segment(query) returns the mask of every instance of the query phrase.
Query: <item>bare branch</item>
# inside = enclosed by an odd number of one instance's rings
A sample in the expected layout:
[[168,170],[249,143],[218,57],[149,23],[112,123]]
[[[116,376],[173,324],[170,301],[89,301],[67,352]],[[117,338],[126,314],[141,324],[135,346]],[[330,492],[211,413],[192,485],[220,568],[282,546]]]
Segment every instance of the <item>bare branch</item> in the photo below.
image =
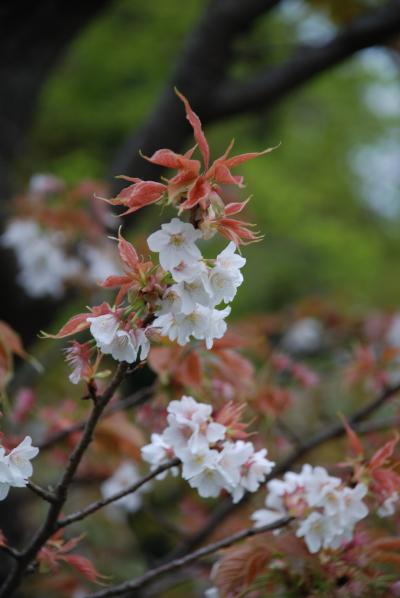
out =
[[74,513],[73,513],[58,521],[57,528],[62,528],[75,522],[83,519],[108,505],[113,503],[123,497],[133,493],[145,484],[156,477],[158,475],[180,464],[180,460],[176,458],[160,466],[127,488],[116,493],[108,497],[92,503],[83,509]]
[[150,570],[143,575],[133,580],[119,584],[119,585],[96,592],[86,596],[85,598],[108,598],[114,596],[118,596],[130,591],[140,589],[152,581],[167,573],[185,566],[198,560],[203,557],[214,553],[221,549],[226,548],[240,541],[256,535],[278,529],[288,525],[293,519],[293,517],[285,517],[271,524],[258,528],[248,528],[231,535],[221,540],[201,548],[196,551],[165,564]]
[[291,91],[299,87],[320,73],[342,62],[358,51],[371,46],[387,43],[392,37],[400,32],[400,0],[393,0],[383,7],[363,15],[354,20],[349,26],[345,28],[331,41],[321,46],[304,49],[298,49],[292,59],[285,63],[258,75],[252,79],[243,83],[234,83],[221,85],[217,90],[213,100],[209,115],[211,120],[215,120],[239,113],[249,112],[261,108],[271,107]]

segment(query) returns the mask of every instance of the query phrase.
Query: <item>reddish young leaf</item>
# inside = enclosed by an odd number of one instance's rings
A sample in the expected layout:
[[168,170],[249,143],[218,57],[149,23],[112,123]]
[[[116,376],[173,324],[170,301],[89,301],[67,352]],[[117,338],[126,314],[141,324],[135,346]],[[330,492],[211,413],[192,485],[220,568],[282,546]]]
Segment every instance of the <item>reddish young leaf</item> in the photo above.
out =
[[63,555],[60,559],[67,563],[78,571],[82,575],[87,579],[92,582],[101,585],[101,580],[107,577],[101,574],[100,574],[90,560],[85,557],[78,555],[72,554],[74,555]]
[[225,206],[225,215],[230,216],[240,213],[246,206],[247,204],[250,200],[250,198],[248,198],[248,199],[242,202],[234,202],[230,203]]
[[340,415],[342,422],[346,432],[348,444],[351,451],[355,456],[362,456],[364,453],[364,449],[360,439],[358,435],[352,429],[343,415]]
[[187,200],[180,205],[180,209],[190,209],[199,204],[204,208],[205,206],[205,202],[209,195],[212,189],[211,185],[205,178],[200,176],[196,180],[190,188],[188,193]]
[[387,442],[384,446],[377,450],[371,459],[369,463],[369,467],[371,470],[382,467],[393,454],[395,448],[400,438],[398,433],[396,433],[394,438],[390,441]]
[[182,101],[184,103],[186,114],[187,119],[190,123],[193,129],[195,139],[198,144],[199,148],[204,160],[205,169],[207,170],[209,165],[210,153],[208,143],[202,129],[201,122],[199,118],[195,112],[191,108],[189,102],[186,97],[182,94],[175,88],[175,92]]
[[176,366],[176,371],[174,372],[174,376],[182,385],[192,387],[200,387],[203,378],[201,361],[197,351],[192,351],[184,357]]
[[61,328],[57,334],[53,335],[42,332],[42,335],[46,338],[51,338],[55,339],[64,338],[68,336],[73,335],[84,330],[89,327],[89,322],[88,324],[87,319],[91,315],[88,313],[82,313],[74,316]]
[[132,244],[125,240],[119,229],[118,236],[118,248],[121,259],[129,268],[135,270],[139,262],[139,259],[137,253]]
[[[134,183],[122,190],[116,198],[107,201],[113,205],[122,205],[128,207],[128,210],[121,215],[126,215],[134,212],[149,204],[159,201],[162,197],[166,189],[164,184],[152,181],[144,181],[140,179],[136,179]],[[120,178],[127,178],[122,176]]]
[[21,339],[19,335],[5,322],[0,320],[0,338],[7,346],[12,352],[22,357],[26,357],[26,353],[23,347]]
[[189,156],[177,154],[171,150],[167,149],[160,149],[154,153],[151,157],[143,156],[147,161],[168,168],[187,171],[193,173],[193,175],[197,176],[200,169],[200,162],[197,160],[191,160]]

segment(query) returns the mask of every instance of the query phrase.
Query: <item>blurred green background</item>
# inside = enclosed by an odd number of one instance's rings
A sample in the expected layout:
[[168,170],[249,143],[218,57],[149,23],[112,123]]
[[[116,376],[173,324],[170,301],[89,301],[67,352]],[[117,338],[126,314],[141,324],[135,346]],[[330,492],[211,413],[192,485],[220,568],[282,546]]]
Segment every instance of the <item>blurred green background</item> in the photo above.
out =
[[[298,91],[294,92],[273,111],[228,120],[206,128],[214,156],[221,154],[232,137],[236,139],[236,151],[252,151],[280,143],[278,150],[241,167],[248,183],[242,198],[251,194],[250,217],[265,236],[264,241],[243,250],[248,259],[246,279],[235,304],[236,314],[280,307],[307,295],[319,294],[363,308],[373,305],[392,309],[400,301],[400,279],[398,272],[400,253],[400,150],[399,141],[400,89],[396,62],[388,50],[375,48],[362,51],[339,67],[328,71]],[[18,178],[26,181],[33,172],[48,172],[62,176],[72,183],[86,177],[104,177],[123,139],[143,122],[154,104],[181,49],[183,40],[198,18],[204,4],[198,0],[183,3],[179,0],[144,2],[137,0],[118,0],[93,21],[71,45],[63,61],[50,78],[43,91],[28,151],[18,165]],[[288,0],[267,19],[260,19],[254,32],[236,47],[239,57],[233,75],[240,77],[284,59],[298,42],[311,43],[327,39],[337,27],[324,3]],[[149,208],[136,230],[144,232],[154,228],[159,216],[156,208]]]

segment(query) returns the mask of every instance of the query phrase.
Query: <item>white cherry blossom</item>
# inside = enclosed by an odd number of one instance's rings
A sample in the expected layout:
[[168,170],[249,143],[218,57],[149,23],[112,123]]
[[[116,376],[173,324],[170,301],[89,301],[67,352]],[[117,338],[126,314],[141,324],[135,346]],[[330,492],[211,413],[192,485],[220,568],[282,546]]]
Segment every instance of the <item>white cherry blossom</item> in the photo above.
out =
[[[168,462],[171,459],[175,457],[174,449],[165,440],[165,434],[152,433],[151,436],[151,442],[141,448],[141,453],[144,460],[151,464],[151,469],[152,471],[156,469],[161,465]],[[168,473],[168,470],[157,475],[155,479],[162,479],[166,477]],[[170,470],[173,475],[177,475],[178,469],[175,467]]]
[[158,317],[164,315],[175,314],[179,314],[182,310],[182,303],[181,298],[179,294],[173,286],[166,289],[161,301],[159,303],[159,308],[157,312]]
[[217,305],[223,301],[227,303],[231,302],[234,298],[236,294],[238,286],[242,283],[243,278],[239,279],[236,275],[229,271],[219,267],[215,267],[210,271],[209,280],[209,285],[212,301],[212,305]]
[[188,480],[190,486],[197,489],[200,496],[204,498],[217,497],[220,493],[222,489],[226,487],[227,482],[219,467],[219,453],[216,451],[209,451],[212,453],[207,460],[202,469],[197,475],[195,475]]
[[224,319],[230,314],[231,308],[227,307],[222,310],[203,308],[198,308],[207,323],[207,326],[202,336],[193,335],[197,338],[203,338],[205,341],[207,349],[212,349],[214,339],[219,339],[223,337],[227,329],[227,325]]
[[192,396],[183,395],[180,400],[175,400],[170,402],[167,408],[168,416],[168,422],[171,424],[177,423],[175,424],[189,425],[193,423],[200,423],[207,422],[211,416],[212,410],[211,405],[197,402]]
[[319,551],[333,536],[332,526],[329,521],[320,512],[313,511],[306,519],[302,521],[296,533],[297,537],[304,537],[304,539],[310,552],[315,553]]
[[11,485],[13,481],[10,473],[9,468],[5,459],[5,453],[4,449],[0,446],[0,500],[4,500],[7,496]]
[[343,503],[342,518],[344,525],[350,525],[366,517],[368,513],[368,508],[362,500],[366,495],[368,491],[367,485],[360,483],[353,488],[345,487],[342,492]]
[[10,475],[12,479],[12,483],[11,485],[19,487],[25,486],[28,478],[32,475],[33,469],[30,461],[38,454],[39,450],[38,448],[32,446],[32,440],[30,436],[26,436],[23,441],[8,454],[4,459],[5,462],[8,467]]
[[227,270],[231,272],[236,272],[238,276],[242,276],[239,271],[246,263],[246,259],[236,253],[237,246],[231,241],[228,245],[217,257],[215,261],[216,267]]
[[182,469],[182,477],[187,480],[202,473],[204,469],[210,466],[213,467],[218,460],[218,451],[205,447],[198,451],[194,452],[189,449],[183,449],[180,454],[183,466]]
[[182,281],[171,287],[171,290],[177,294],[180,299],[181,305],[181,310],[183,314],[189,314],[196,310],[198,304],[200,304],[207,307],[210,303],[210,296],[206,289],[204,277],[194,277],[191,281]]
[[267,459],[266,460],[267,450],[262,448],[261,450],[254,452],[244,468],[242,468],[241,485],[247,490],[251,492],[257,491],[260,485],[264,480],[267,475],[271,472],[275,464],[275,463]]
[[100,344],[100,350],[105,354],[109,354],[116,360],[122,362],[133,363],[136,361],[138,352],[138,347],[132,330],[117,330],[111,342],[107,344],[106,343]]
[[192,224],[184,222],[177,218],[174,218],[168,223],[161,225],[161,230],[155,232],[148,237],[147,242],[150,250],[159,253],[160,264],[164,269],[169,271],[183,261],[192,262],[201,258],[201,252],[194,242],[202,237],[202,233],[194,228]]
[[90,324],[90,331],[99,346],[104,345],[110,345],[114,339],[120,324],[119,320],[115,313],[108,313],[100,316],[88,317],[87,320]]
[[192,260],[188,261],[182,261],[178,265],[173,267],[170,271],[174,279],[177,283],[182,282],[190,282],[194,279],[203,276],[207,276],[208,272],[208,269],[203,261],[200,260],[196,261]]
[[254,522],[254,527],[262,527],[266,525],[269,525],[282,518],[286,515],[286,513],[269,509],[261,509],[254,512],[251,516],[251,518]]

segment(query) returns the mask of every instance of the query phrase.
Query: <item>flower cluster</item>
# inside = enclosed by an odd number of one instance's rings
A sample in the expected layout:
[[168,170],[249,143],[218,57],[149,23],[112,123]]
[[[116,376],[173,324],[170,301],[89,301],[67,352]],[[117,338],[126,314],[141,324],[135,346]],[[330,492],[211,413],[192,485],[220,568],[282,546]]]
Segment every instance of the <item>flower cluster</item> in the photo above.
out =
[[189,396],[184,396],[178,401],[171,401],[168,407],[168,425],[162,434],[152,434],[150,443],[142,448],[142,456],[154,469],[176,456],[182,462],[182,477],[189,482],[190,486],[197,489],[201,497],[217,497],[223,489],[231,495],[234,502],[238,502],[246,491],[255,492],[275,465],[266,458],[267,450],[262,449],[256,452],[252,443],[241,440],[233,441],[229,439],[229,430],[212,417],[212,407],[207,404],[199,403]]
[[191,225],[174,218],[170,223],[162,225],[161,229],[148,237],[148,244],[150,249],[159,253],[160,265],[172,276],[173,284],[167,288],[160,303],[159,315],[153,323],[154,328],[159,328],[161,334],[182,345],[187,344],[191,336],[200,340],[204,339],[208,350],[213,346],[213,339],[220,339],[226,331],[225,317],[230,314],[230,307],[225,307],[222,311],[214,308],[222,302],[227,303],[232,301],[243,278],[240,270],[245,263],[245,259],[236,253],[236,245],[232,242],[213,260],[204,261],[195,241],[202,237],[202,233]]
[[[105,201],[113,205],[122,205],[127,208],[126,215],[155,202],[175,207],[180,215],[187,212],[189,221],[174,218],[148,237],[147,243],[150,251],[158,254],[158,260],[140,258],[133,246],[118,233],[118,250],[123,266],[123,273],[110,275],[100,284],[103,288],[118,289],[114,303],[91,307],[89,313],[75,315],[54,337],[63,338],[89,328],[97,347],[74,344],[67,353],[67,359],[74,369],[70,379],[73,383],[96,376],[97,358],[93,367],[90,361],[92,352],[97,349],[102,354],[111,355],[115,360],[133,363],[138,359],[146,359],[150,349],[150,340],[159,340],[162,335],[184,347],[192,338],[205,342],[207,349],[211,349],[215,340],[223,337],[227,328],[225,318],[229,315],[231,302],[243,280],[241,272],[246,260],[235,251],[239,244],[257,240],[257,235],[250,230],[248,223],[235,220],[230,217],[242,211],[248,201],[224,204],[222,187],[230,184],[243,187],[243,177],[231,175],[230,169],[265,152],[242,155],[228,158],[232,143],[226,153],[209,166],[210,151],[199,121],[185,97],[178,93],[185,106],[186,116],[193,128],[196,146],[184,155],[179,155],[167,149],[161,149],[147,160],[166,168],[178,169],[178,173],[167,184],[127,177],[121,177],[132,183],[115,198]],[[196,243],[209,238],[218,232],[230,240],[228,246],[213,259],[205,259]],[[201,162],[191,158],[197,146],[203,158],[204,172],[201,172]]]
[[339,478],[330,476],[323,467],[315,467],[305,464],[300,473],[287,472],[282,480],[271,480],[267,485],[266,509],[257,510],[252,516],[256,526],[263,526],[289,514],[296,517],[298,525],[296,536],[303,537],[310,552],[315,553],[322,549],[337,549],[351,541],[353,536],[355,524],[368,515],[368,509],[363,500],[367,493],[367,487],[362,483],[357,484],[354,488],[347,487]]
[[10,487],[26,487],[28,479],[32,474],[33,470],[30,462],[39,452],[38,448],[32,446],[32,440],[28,435],[21,443],[7,454],[2,446],[0,446],[0,500],[3,500],[7,497]]
[[[177,208],[179,213],[190,211],[197,228],[201,230],[204,238],[209,238],[217,232],[236,244],[257,241],[260,237],[251,229],[253,225],[231,217],[242,212],[248,201],[225,203],[223,187],[231,185],[243,188],[243,177],[231,174],[231,169],[257,157],[272,151],[272,148],[259,152],[249,153],[228,157],[233,145],[233,140],[229,145],[225,153],[210,165],[210,149],[202,129],[200,119],[191,108],[187,99],[177,91],[178,96],[184,104],[187,119],[193,129],[196,145],[184,154],[178,154],[169,149],[160,149],[150,157],[142,156],[153,164],[177,171],[176,175],[162,183],[124,176],[119,177],[133,183],[122,190],[116,198],[107,201],[113,205],[120,205],[127,208],[123,215],[132,213],[149,204],[172,205]],[[200,151],[203,164],[198,160],[192,158],[197,146]]]
[[2,243],[5,247],[12,248],[15,252],[20,270],[17,277],[19,283],[29,296],[37,298],[48,295],[58,299],[63,295],[66,283],[78,275],[80,270],[80,262],[74,257],[69,258],[63,251],[64,236],[62,232],[43,232],[34,220],[18,220],[11,221],[1,239]]
[[114,272],[117,266],[115,250],[112,244],[104,238],[105,226],[109,226],[106,212],[89,205],[88,199],[100,186],[87,181],[67,191],[63,181],[50,175],[33,175],[26,196],[15,198],[14,213],[0,239],[2,245],[14,251],[19,269],[17,278],[18,282],[28,295],[35,298],[48,296],[59,298],[63,296],[68,286],[90,287]]
[[[68,336],[88,328],[102,354],[111,355],[115,360],[133,363],[138,359],[145,360],[150,350],[150,339],[165,336],[183,346],[193,338],[204,341],[208,349],[212,348],[214,339],[219,339],[226,333],[225,317],[230,313],[230,307],[215,309],[221,302],[228,303],[233,299],[239,286],[244,279],[240,271],[246,260],[238,254],[232,241],[215,259],[204,260],[195,242],[202,234],[191,225],[175,218],[149,237],[148,242],[150,248],[159,253],[160,266],[150,261],[141,261],[132,245],[119,234],[118,245],[120,257],[125,267],[125,274],[121,276],[110,276],[101,284],[106,288],[120,287],[113,308],[106,303],[91,308],[91,313],[83,313],[73,317],[60,331],[56,337]],[[90,358],[93,348],[88,343],[80,344],[75,341],[66,352],[68,362],[74,368],[69,380],[75,384],[81,379],[88,379],[93,370],[90,364]],[[128,305],[122,304],[126,297]]]

